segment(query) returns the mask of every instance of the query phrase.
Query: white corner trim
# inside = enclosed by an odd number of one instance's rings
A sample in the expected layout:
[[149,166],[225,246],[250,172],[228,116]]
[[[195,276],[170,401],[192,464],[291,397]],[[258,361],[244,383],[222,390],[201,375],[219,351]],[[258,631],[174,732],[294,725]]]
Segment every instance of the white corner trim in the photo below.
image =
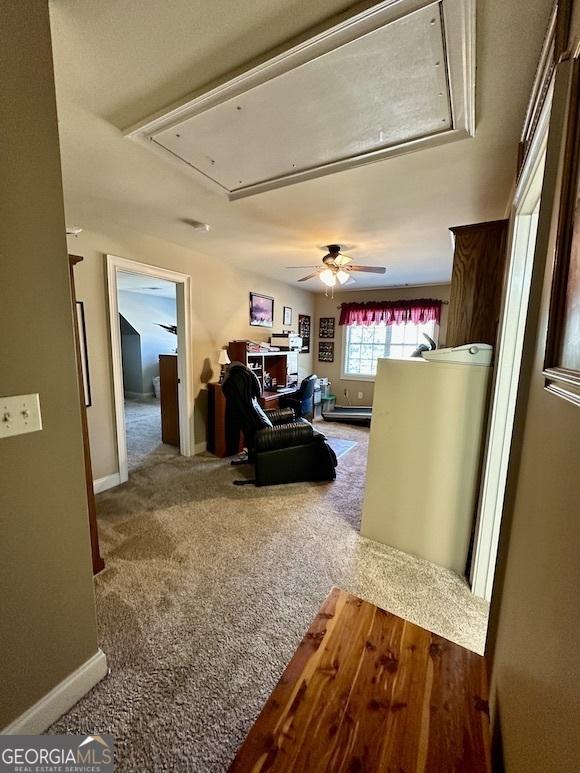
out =
[[194,448],[194,452],[196,455],[205,452],[207,449],[207,444],[204,440],[203,442],[197,443],[195,444]]
[[101,680],[108,674],[106,655],[99,648],[96,653],[9,725],[0,731],[1,735],[14,735],[18,734],[35,735],[42,733],[71,708]]
[[118,472],[100,478],[93,481],[93,485],[94,493],[98,494],[117,486],[121,484],[120,474]]

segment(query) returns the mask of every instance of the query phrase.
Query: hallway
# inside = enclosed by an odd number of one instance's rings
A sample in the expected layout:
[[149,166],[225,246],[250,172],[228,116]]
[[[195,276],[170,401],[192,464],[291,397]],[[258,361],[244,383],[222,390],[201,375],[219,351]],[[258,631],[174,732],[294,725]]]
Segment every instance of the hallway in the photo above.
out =
[[128,465],[129,473],[133,473],[145,464],[154,463],[179,454],[179,448],[161,442],[161,423],[160,404],[158,399],[152,397],[147,399],[125,399],[125,421],[127,444]]

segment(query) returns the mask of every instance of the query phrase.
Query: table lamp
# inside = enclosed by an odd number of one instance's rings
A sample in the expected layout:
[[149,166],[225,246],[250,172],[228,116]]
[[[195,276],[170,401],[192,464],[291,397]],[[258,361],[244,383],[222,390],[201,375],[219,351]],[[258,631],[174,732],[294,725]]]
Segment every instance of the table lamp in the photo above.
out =
[[223,383],[224,378],[225,374],[225,366],[231,363],[231,361],[229,357],[226,349],[222,349],[219,353],[218,359],[218,363],[221,367],[219,383]]

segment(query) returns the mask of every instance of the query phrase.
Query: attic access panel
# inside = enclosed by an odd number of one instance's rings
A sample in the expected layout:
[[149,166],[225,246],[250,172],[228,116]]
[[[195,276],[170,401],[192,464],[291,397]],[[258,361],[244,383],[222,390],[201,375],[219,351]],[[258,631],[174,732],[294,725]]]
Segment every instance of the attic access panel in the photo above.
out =
[[473,134],[473,23],[473,0],[441,0],[435,3],[418,0],[388,0],[190,100],[129,133],[130,137],[142,140],[206,180],[233,199],[430,145]]

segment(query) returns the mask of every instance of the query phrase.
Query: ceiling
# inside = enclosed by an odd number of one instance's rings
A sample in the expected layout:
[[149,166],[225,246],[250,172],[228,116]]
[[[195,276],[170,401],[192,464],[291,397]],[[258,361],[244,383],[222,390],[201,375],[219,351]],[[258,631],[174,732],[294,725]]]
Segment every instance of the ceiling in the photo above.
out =
[[[388,266],[388,274],[358,276],[355,288],[448,282],[453,251],[447,227],[503,217],[513,181],[519,133],[552,0],[479,0],[477,22],[476,137],[418,151],[230,202],[210,187],[125,137],[123,130],[298,36],[335,21],[351,4],[340,0],[205,0],[193,3],[189,0],[101,0],[97,3],[80,3],[75,0],[51,0],[51,13],[67,222],[88,229],[102,228],[111,222],[191,248],[193,272],[196,252],[231,262],[242,268],[293,283],[303,273],[284,269],[288,265],[311,265],[323,256],[316,245],[345,242],[355,246],[349,252],[356,262]],[[193,219],[211,224],[211,232],[196,232],[187,221]],[[299,286],[319,292],[318,278]]]
[[119,291],[123,291],[168,298],[176,300],[176,284],[172,282],[147,275],[142,274],[138,274],[122,271],[117,271],[117,286]]
[[[456,19],[470,0],[412,0],[396,3],[386,1],[341,23],[210,89],[129,132],[129,137],[165,154],[168,160],[183,162],[185,170],[204,177],[231,200],[309,179],[390,155],[409,151],[411,144],[439,144],[454,137],[465,137],[471,127],[460,116],[472,117],[473,89],[463,85],[474,81],[473,58],[462,54],[468,46],[468,20],[444,36],[444,19]],[[457,118],[452,119],[452,101]]]

